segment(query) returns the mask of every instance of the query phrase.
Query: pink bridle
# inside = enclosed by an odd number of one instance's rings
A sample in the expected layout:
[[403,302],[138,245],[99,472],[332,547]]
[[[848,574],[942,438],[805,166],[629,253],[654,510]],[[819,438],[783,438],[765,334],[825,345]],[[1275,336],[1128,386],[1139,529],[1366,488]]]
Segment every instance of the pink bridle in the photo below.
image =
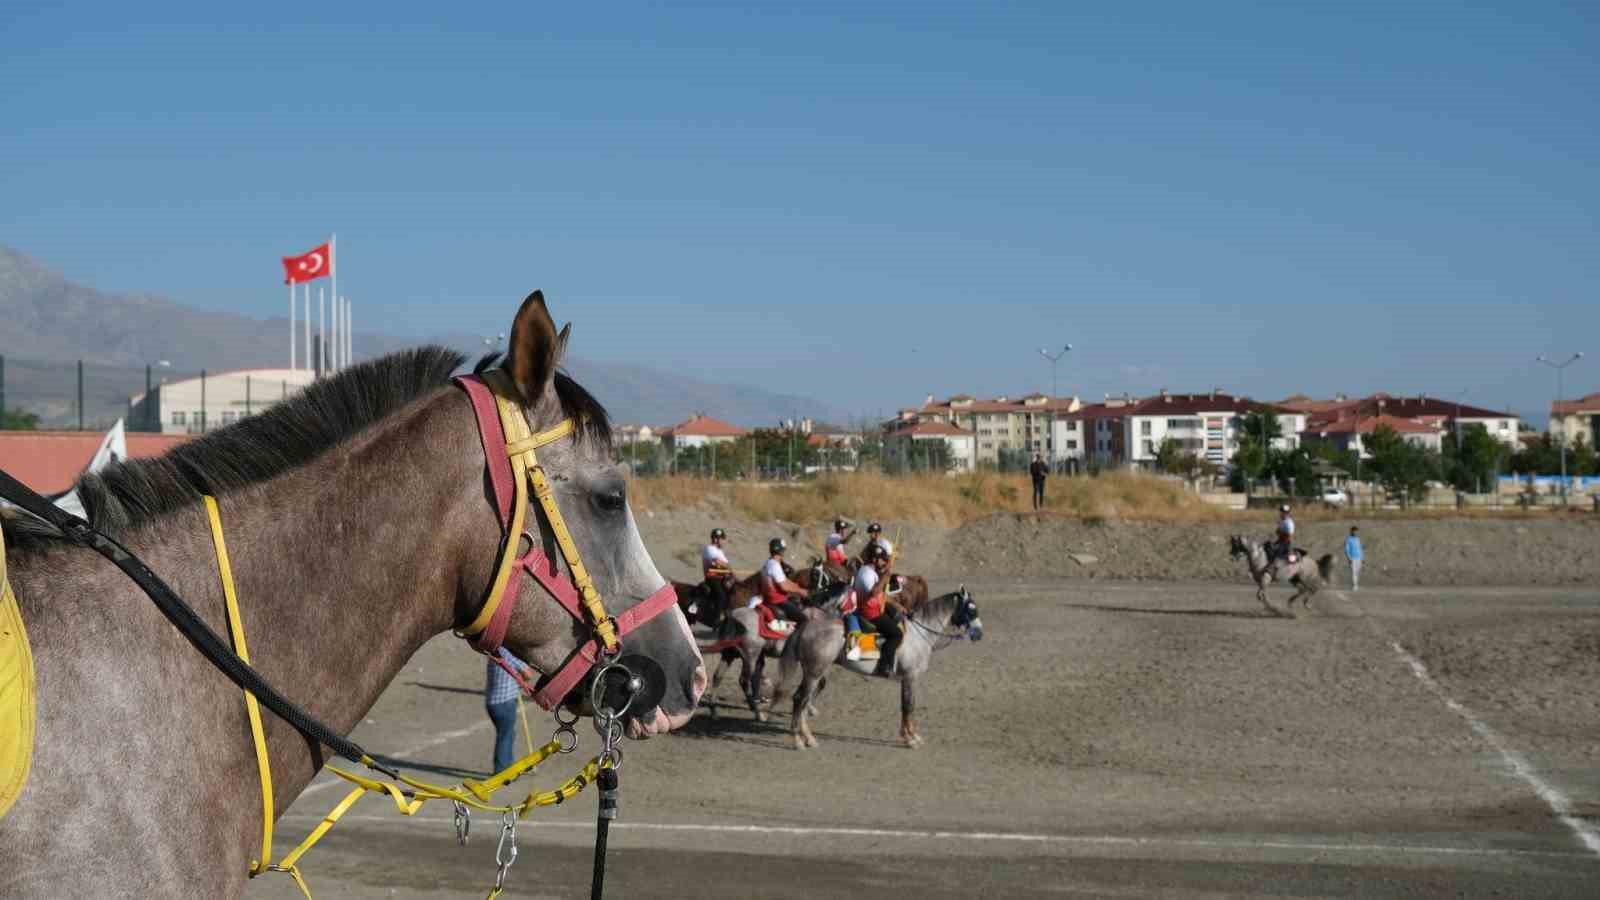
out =
[[[503,535],[503,547],[484,606],[474,621],[457,633],[521,680],[498,654],[524,573],[531,576],[568,612],[587,627],[591,634],[554,672],[545,674],[530,690],[536,702],[545,709],[554,709],[604,656],[613,657],[620,653],[620,639],[676,605],[676,594],[669,581],[649,597],[615,617],[609,616],[586,570],[535,454],[536,449],[572,434],[576,425],[569,419],[543,433],[531,434],[515,390],[505,373],[495,369],[481,375],[459,376],[453,381],[466,391],[476,417]],[[544,553],[537,523],[527,523],[528,494],[530,485],[547,518],[572,577],[562,575],[555,560]],[[524,536],[531,548],[521,556],[515,555]]]

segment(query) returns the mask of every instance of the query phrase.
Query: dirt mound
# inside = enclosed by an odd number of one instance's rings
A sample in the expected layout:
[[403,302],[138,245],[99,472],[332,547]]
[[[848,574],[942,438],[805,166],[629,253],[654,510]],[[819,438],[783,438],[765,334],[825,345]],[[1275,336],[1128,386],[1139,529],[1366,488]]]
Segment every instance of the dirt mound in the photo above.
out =
[[[1152,523],[1003,515],[961,527],[950,534],[939,562],[940,568],[1024,576],[1067,576],[1124,579],[1238,579],[1244,564],[1228,557],[1229,535],[1243,531],[1239,523]],[[1362,578],[1374,584],[1485,585],[1568,585],[1581,582],[1600,585],[1600,523],[1585,519],[1495,521],[1475,518],[1451,520],[1376,520],[1359,522],[1366,560]],[[1331,552],[1343,570],[1342,547],[1350,522],[1302,523],[1298,544],[1317,556]],[[1273,522],[1268,518],[1245,535],[1261,541],[1270,537]]]
[[[1236,532],[1261,541],[1270,537],[1274,524],[1269,516],[1247,528],[1238,522],[1151,522],[1109,519],[1086,519],[1006,513],[953,528],[913,523],[885,522],[891,540],[898,534],[897,569],[945,579],[975,576],[1066,577],[1132,580],[1237,580],[1244,576],[1244,563],[1228,558],[1228,537]],[[1492,520],[1492,518],[1358,520],[1367,557],[1362,580],[1373,585],[1600,585],[1600,522],[1590,518]],[[640,530],[664,574],[682,579],[698,574],[698,553],[712,527],[726,527],[730,536],[729,552],[738,571],[754,571],[766,557],[767,540],[779,535],[789,542],[791,561],[802,563],[819,553],[827,522],[753,522],[730,518],[707,506],[640,515]],[[1302,522],[1298,543],[1316,555],[1335,554],[1338,585],[1346,583],[1342,547],[1351,521]]]

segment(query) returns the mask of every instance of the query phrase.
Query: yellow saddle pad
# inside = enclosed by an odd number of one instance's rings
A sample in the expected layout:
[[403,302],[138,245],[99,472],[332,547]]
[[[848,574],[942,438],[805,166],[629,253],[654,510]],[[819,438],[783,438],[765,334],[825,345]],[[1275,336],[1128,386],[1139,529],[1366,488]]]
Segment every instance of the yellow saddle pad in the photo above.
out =
[[4,816],[21,792],[30,770],[35,718],[35,684],[31,652],[17,602],[6,575],[3,537],[0,537],[0,817]]

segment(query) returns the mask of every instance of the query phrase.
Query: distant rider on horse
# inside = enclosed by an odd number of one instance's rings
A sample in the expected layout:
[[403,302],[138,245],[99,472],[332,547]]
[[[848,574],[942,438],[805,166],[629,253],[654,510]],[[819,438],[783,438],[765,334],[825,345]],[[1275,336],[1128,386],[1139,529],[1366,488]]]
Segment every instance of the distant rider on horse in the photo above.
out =
[[723,548],[727,540],[726,531],[719,527],[713,529],[710,534],[710,542],[702,550],[702,568],[706,587],[714,602],[716,612],[719,620],[731,610],[731,602],[728,591],[735,578],[731,565]]
[[774,610],[797,624],[804,620],[803,605],[793,597],[805,597],[808,591],[789,579],[783,568],[783,556],[787,544],[780,538],[773,538],[769,543],[769,559],[764,565],[761,572],[762,595],[751,600],[748,607],[753,608],[763,602],[774,608]]
[[869,543],[863,552],[863,564],[857,571],[852,584],[852,590],[861,616],[871,622],[879,635],[879,657],[873,676],[892,677],[894,671],[895,655],[902,638],[901,623],[904,610],[889,593],[895,577],[890,573],[891,558],[877,543]]
[[848,558],[844,546],[855,536],[855,530],[852,524],[847,519],[839,518],[833,521],[833,530],[826,539],[825,555],[828,562],[842,567],[846,565]]

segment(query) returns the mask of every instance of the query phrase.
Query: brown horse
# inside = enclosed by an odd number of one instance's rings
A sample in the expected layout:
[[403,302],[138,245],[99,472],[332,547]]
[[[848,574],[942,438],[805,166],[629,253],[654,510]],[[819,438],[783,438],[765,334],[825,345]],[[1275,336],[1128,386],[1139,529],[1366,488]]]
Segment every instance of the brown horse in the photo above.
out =
[[[252,661],[270,683],[341,734],[355,727],[403,665],[430,637],[470,623],[483,603],[504,543],[475,416],[466,395],[447,380],[463,359],[442,348],[428,347],[356,366],[274,407],[151,460],[120,463],[78,484],[90,522],[141,556],[216,630],[225,632],[224,600],[202,495],[218,497]],[[117,569],[89,550],[8,520],[9,573],[33,650],[37,680],[37,723],[31,776],[0,828],[0,896],[240,897],[261,830],[257,767],[241,692],[208,664]],[[640,540],[609,445],[604,408],[557,368],[569,331],[558,332],[537,292],[516,314],[504,365],[535,433],[572,419],[577,432],[537,451],[562,515],[611,616],[633,607],[665,584]],[[705,683],[704,668],[686,623],[671,609],[627,635],[622,649],[654,658],[667,676],[663,699],[628,725],[636,737],[677,727],[691,716]],[[503,644],[544,673],[559,667],[591,634],[530,577],[515,595]],[[277,812],[286,809],[324,764],[324,751],[285,722],[268,715],[265,732]],[[522,537],[561,561],[550,524],[539,510]]]

